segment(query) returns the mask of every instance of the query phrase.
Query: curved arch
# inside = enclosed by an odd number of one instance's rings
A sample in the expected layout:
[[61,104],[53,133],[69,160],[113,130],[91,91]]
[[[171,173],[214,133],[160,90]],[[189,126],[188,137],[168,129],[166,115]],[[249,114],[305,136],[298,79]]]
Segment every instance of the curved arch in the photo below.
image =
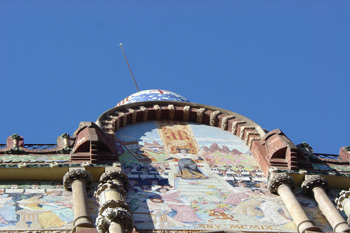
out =
[[108,134],[112,135],[121,128],[133,123],[154,120],[166,119],[171,120],[177,120],[187,122],[195,122],[220,128],[223,130],[228,131],[241,138],[250,149],[254,140],[259,141],[266,133],[258,124],[248,118],[234,112],[212,106],[188,102],[153,101],[146,101],[144,102],[140,102],[118,106],[111,109],[105,112],[97,119],[96,123]]

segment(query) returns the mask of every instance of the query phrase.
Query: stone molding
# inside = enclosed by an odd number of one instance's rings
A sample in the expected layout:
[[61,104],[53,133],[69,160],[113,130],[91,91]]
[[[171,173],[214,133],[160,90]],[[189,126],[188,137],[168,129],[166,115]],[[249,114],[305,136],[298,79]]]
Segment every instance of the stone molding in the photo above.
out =
[[168,106],[169,112],[169,120],[174,120],[175,113],[175,109],[173,104],[169,104]]
[[154,105],[154,109],[156,110],[155,120],[160,120],[161,118],[161,112],[162,110],[160,106],[158,105]]
[[132,115],[132,124],[136,123],[137,111],[135,111],[135,110],[131,108],[127,108],[127,109]]
[[143,112],[142,121],[145,121],[143,122],[147,121],[148,115],[148,110],[145,106],[141,106],[139,107],[142,112]]
[[73,169],[65,174],[63,178],[63,183],[66,190],[71,191],[72,189],[72,183],[76,180],[84,180],[86,184],[86,189],[89,189],[91,186],[93,180],[91,175],[88,171],[81,169]]
[[335,199],[336,207],[338,210],[343,211],[344,211],[343,205],[344,201],[349,201],[350,195],[350,191],[347,191],[343,190],[339,193],[339,197]]
[[278,188],[282,185],[288,185],[293,191],[294,187],[294,182],[293,178],[285,173],[277,173],[277,174],[273,176],[270,180],[268,184],[268,190],[272,193],[278,194]]
[[[132,124],[141,121],[166,119],[170,120],[191,121],[220,128],[224,130],[232,133],[238,136],[241,136],[245,143],[251,147],[253,141],[262,138],[266,133],[257,124],[246,118],[238,114],[214,107],[195,104],[191,103],[192,104],[175,103],[175,102],[164,104],[166,103],[154,103],[140,103],[140,106],[136,103],[130,104],[127,106],[120,106],[113,109],[100,116],[97,122],[107,134],[112,134],[128,124]],[[156,112],[150,117],[153,119],[149,119],[149,113],[151,111]],[[143,113],[142,118],[137,117],[140,111]],[[242,127],[245,127],[243,131],[243,135],[238,135],[242,131]],[[169,114],[162,114],[163,111]],[[130,122],[126,119],[131,119]],[[128,115],[132,115],[129,118]]]
[[238,126],[240,124],[244,124],[247,122],[243,121],[235,121],[232,123],[231,132],[236,135]]
[[243,140],[244,140],[245,133],[247,129],[251,129],[254,130],[253,133],[255,131],[255,127],[253,126],[245,126],[247,125],[243,126],[242,125],[239,137]]
[[229,116],[225,116],[222,118],[221,127],[222,130],[227,130],[228,124],[228,120],[232,119],[235,117],[231,115],[227,115]]
[[183,112],[183,119],[186,123],[189,119],[190,106],[186,105],[185,107],[184,105]]
[[219,111],[215,111],[211,113],[210,116],[210,123],[209,121],[210,126],[214,126],[216,125],[215,122],[216,124],[216,119],[219,114],[221,114],[221,112]]
[[326,179],[318,175],[313,175],[311,176],[305,176],[307,177],[304,181],[301,186],[302,190],[302,193],[307,196],[311,196],[313,195],[313,191],[312,191],[315,187],[319,187],[323,188],[326,192],[330,192],[329,185]]
[[110,224],[113,222],[120,224],[123,228],[124,229],[131,233],[133,229],[134,228],[132,215],[125,209],[120,207],[110,208],[108,207],[97,217],[96,222],[97,229],[99,233],[108,233]]
[[110,180],[111,182],[113,179],[117,179],[119,180],[123,183],[124,187],[124,189],[127,189],[128,185],[129,184],[127,175],[122,171],[120,170],[108,170],[110,171],[106,171],[101,175],[100,179],[100,183],[106,183]]
[[111,208],[115,208],[120,207],[118,208],[123,208],[128,211],[129,209],[129,207],[126,202],[119,200],[108,200],[102,204],[99,208],[99,214],[101,215],[106,209]]
[[202,123],[203,117],[203,115],[206,110],[206,108],[200,108],[199,110],[198,108],[197,115],[197,123]]

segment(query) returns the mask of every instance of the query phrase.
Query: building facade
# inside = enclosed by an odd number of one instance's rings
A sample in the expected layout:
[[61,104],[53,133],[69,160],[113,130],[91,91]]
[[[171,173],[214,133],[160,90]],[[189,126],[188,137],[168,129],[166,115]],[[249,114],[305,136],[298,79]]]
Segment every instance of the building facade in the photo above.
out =
[[279,128],[268,132],[249,118],[228,110],[206,105],[194,103],[175,93],[162,90],[149,90],[136,93],[124,99],[113,108],[105,112],[94,122],[81,122],[78,128],[72,135],[64,134],[58,137],[56,144],[24,144],[24,138],[16,134],[8,136],[6,144],[0,144],[0,232],[110,232],[117,233],[130,232],[203,232],[226,231],[249,232],[350,232],[347,220],[350,212],[349,198],[350,176],[350,147],[341,147],[339,154],[327,154],[315,153],[307,143],[294,144]]

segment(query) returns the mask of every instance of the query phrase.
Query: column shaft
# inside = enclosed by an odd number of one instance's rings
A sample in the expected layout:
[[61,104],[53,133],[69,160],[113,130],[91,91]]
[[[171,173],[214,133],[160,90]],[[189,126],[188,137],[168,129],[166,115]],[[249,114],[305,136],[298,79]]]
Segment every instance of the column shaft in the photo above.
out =
[[320,228],[319,228],[309,219],[298,201],[291,190],[294,186],[294,182],[293,178],[285,173],[273,173],[269,182],[268,187],[270,192],[279,194],[282,200],[286,206],[294,221],[297,226],[297,230],[302,233],[307,232],[322,232]]
[[324,177],[317,175],[306,175],[304,181],[302,185],[303,194],[309,196],[313,196],[318,204],[320,209],[332,227],[334,232],[350,232],[350,227],[343,218],[333,204],[325,192],[329,192],[329,185],[327,181]]
[[121,224],[115,222],[111,222],[110,226],[109,227],[109,233],[124,233],[125,231],[122,226]]
[[318,204],[320,209],[327,219],[335,232],[350,232],[350,228],[349,226],[344,219],[340,214],[334,205],[328,197],[323,188],[321,187],[314,187],[313,189],[314,195],[314,197]]
[[96,198],[100,205],[99,211],[99,215],[97,219],[97,230],[101,233],[109,232],[112,233],[123,233],[127,232],[131,233],[133,229],[133,221],[131,213],[128,210],[128,206],[126,202],[126,189],[128,184],[128,180],[127,175],[118,168],[109,170],[102,174],[100,178],[100,183],[96,192],[95,193]]
[[82,169],[72,169],[64,175],[63,179],[63,183],[66,190],[72,191],[73,195],[73,199],[74,219],[72,232],[76,232],[78,226],[83,228],[88,227],[94,227],[93,222],[88,213],[87,202],[86,188],[90,188],[92,182],[92,178],[90,173]]
[[305,230],[310,231],[318,231],[316,232],[322,231],[312,223],[309,219],[298,201],[295,197],[292,191],[288,185],[282,184],[278,189],[277,191],[287,208],[293,219],[295,223],[298,227],[298,231],[301,232],[305,232]]
[[90,217],[88,217],[87,201],[87,197],[85,189],[85,184],[83,180],[78,179],[73,181],[72,186],[74,209],[75,224],[73,225],[78,226],[82,226],[86,225],[91,226],[92,222]]

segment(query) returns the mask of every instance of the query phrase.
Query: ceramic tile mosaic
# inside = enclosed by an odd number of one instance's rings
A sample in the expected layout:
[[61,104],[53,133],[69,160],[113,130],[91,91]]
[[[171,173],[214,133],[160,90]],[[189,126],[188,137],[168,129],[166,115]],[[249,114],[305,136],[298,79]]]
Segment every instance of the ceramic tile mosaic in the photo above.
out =
[[9,155],[1,155],[0,158],[0,162],[8,163],[12,162],[13,163],[25,162],[27,163],[46,162],[65,162],[70,161],[70,155],[68,154],[47,155],[16,155],[13,154]]
[[[127,196],[127,200],[138,230],[162,229],[167,230],[201,230],[206,231],[219,230],[272,231],[295,232],[296,227],[288,211],[279,196],[270,194],[266,187],[266,179],[260,170],[249,149],[239,137],[218,128],[198,124],[164,120],[162,121],[139,123],[123,128],[116,132],[116,141],[119,152],[123,170],[127,173],[130,180],[130,185]],[[299,197],[311,218],[322,223],[325,231],[331,230],[324,217],[314,207],[316,203],[312,200],[301,196]]]
[[[62,181],[20,182],[10,181],[0,182],[0,230],[36,230],[71,229],[74,218],[72,195],[72,193],[64,190],[63,188]],[[95,220],[98,207],[98,205],[93,195],[93,189],[88,194],[88,207],[91,215]]]
[[130,103],[148,101],[153,101],[157,100],[164,101],[173,101],[186,102],[190,102],[190,101],[180,95],[177,94],[169,91],[163,90],[144,90],[131,95],[126,98],[117,104],[117,106]]

